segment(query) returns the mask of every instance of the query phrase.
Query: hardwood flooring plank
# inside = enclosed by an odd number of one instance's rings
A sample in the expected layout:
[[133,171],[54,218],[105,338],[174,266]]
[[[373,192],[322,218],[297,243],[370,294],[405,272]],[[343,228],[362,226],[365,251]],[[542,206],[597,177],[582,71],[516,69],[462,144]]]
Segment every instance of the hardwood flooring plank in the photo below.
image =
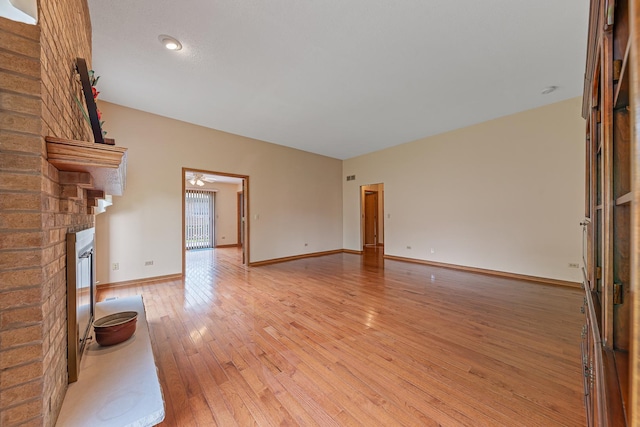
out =
[[218,426],[205,399],[203,395],[196,395],[189,398],[189,405],[192,411],[196,425],[199,427],[204,426]]
[[259,425],[254,418],[242,399],[238,390],[235,385],[229,382],[226,382],[220,386],[222,396],[226,402],[236,423],[240,426],[246,426]]
[[226,404],[220,392],[218,384],[209,373],[210,364],[203,358],[202,354],[189,356],[192,365],[197,373],[197,379],[203,391],[204,397],[217,424],[222,427],[237,425]]

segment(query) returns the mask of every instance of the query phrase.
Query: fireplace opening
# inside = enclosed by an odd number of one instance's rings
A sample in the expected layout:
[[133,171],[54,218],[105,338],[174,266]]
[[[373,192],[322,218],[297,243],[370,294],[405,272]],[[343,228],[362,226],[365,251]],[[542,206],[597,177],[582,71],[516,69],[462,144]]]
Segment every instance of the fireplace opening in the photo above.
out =
[[94,244],[95,228],[90,228],[77,232],[67,234],[67,303],[68,347],[68,367],[69,383],[74,382],[78,380],[80,362],[86,345],[91,338],[91,325],[94,317],[95,307],[95,273]]

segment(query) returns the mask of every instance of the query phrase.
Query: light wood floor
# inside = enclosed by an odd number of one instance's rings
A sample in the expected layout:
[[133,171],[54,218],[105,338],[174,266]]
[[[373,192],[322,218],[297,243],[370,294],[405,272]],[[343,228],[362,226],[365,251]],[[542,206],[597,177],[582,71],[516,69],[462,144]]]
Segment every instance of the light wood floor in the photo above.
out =
[[585,426],[579,344],[583,317],[579,310],[583,297],[576,290],[392,261],[383,261],[374,253],[363,256],[340,254],[253,268],[241,267],[237,248],[190,252],[187,257],[187,274],[184,281],[169,281],[101,290],[97,298],[142,294],[145,301],[153,346],[166,404],[165,426],[336,425],[389,426]]

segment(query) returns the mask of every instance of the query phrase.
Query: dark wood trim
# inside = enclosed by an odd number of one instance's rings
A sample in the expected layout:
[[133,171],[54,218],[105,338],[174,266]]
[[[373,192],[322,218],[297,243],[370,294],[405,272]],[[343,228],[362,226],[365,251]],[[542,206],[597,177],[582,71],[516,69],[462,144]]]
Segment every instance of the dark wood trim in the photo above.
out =
[[[608,350],[603,347],[599,326],[602,313],[601,307],[596,307],[594,303],[594,297],[597,297],[596,293],[591,290],[586,282],[586,274],[583,268],[583,274],[585,281],[583,286],[585,293],[583,309],[587,320],[584,331],[583,338],[583,342],[586,347],[583,350],[583,357],[588,357],[583,363],[583,375],[593,377],[593,391],[586,388],[585,394],[595,393],[597,397],[594,400],[586,399],[588,418],[595,415],[598,419],[597,425],[603,427],[607,426],[608,411],[607,408],[608,404],[606,396],[606,390],[607,386],[604,382],[605,361],[613,360],[605,356]],[[606,371],[611,371],[608,367]]]
[[[596,66],[599,56],[599,51],[597,50],[588,49],[587,52],[585,77],[583,93],[590,93],[592,87],[597,78],[596,74],[599,68]],[[598,30],[599,26],[599,20],[600,16],[597,12],[598,8],[597,2],[591,2],[590,11],[590,20],[587,40],[589,45],[600,46],[597,42],[599,34]],[[582,115],[586,120],[589,115],[590,106],[590,97],[584,97],[583,102]]]
[[278,258],[250,263],[249,264],[250,267],[254,267],[268,265],[307,258],[336,254],[344,252],[342,249],[327,251],[317,252],[286,257]]
[[159,281],[182,280],[184,277],[184,275],[179,273],[174,274],[137,279],[111,283],[99,284],[96,285],[97,289],[103,290],[108,289],[143,284],[141,283],[146,283]]
[[602,33],[602,61],[601,66],[602,70],[601,89],[601,130],[602,152],[602,175],[601,180],[603,209],[602,210],[603,221],[602,228],[602,289],[603,323],[600,329],[602,336],[602,344],[608,348],[613,348],[614,321],[613,310],[609,308],[614,306],[613,284],[614,280],[613,259],[614,252],[613,205],[614,198],[613,189],[613,169],[614,165],[613,150],[613,68],[612,64],[613,56],[613,35],[610,31],[606,31]]
[[[527,281],[574,288],[581,288],[581,283],[541,277],[499,271],[438,262],[388,255],[382,256],[386,259],[417,264],[429,265],[439,267],[469,272]],[[261,261],[249,264],[250,267],[255,267],[279,263],[301,259],[341,253],[345,253],[357,255],[363,255],[363,251],[352,250],[347,249],[310,253]]]
[[345,253],[358,255],[362,255],[363,253],[363,251],[353,250],[347,249],[343,249],[342,252]]
[[105,142],[98,113],[97,105],[93,96],[92,86],[89,77],[89,70],[85,59],[81,58],[76,58],[76,69],[79,74],[87,110],[87,112],[94,137],[94,142],[104,144]]
[[185,234],[186,224],[185,212],[186,206],[186,170],[183,166],[181,174],[181,188],[182,186],[181,195],[181,215],[182,221],[181,236],[182,234],[181,243],[182,268],[181,274],[183,278],[186,274],[186,232]]
[[242,228],[243,224],[241,212],[243,203],[242,202],[244,195],[244,191],[238,191],[236,197],[236,201],[237,209],[236,213],[237,231],[237,245],[242,247]]
[[631,347],[629,357],[630,364],[629,385],[629,426],[640,426],[640,211],[640,71],[637,66],[640,62],[640,4],[636,1],[630,1],[630,42],[631,47],[630,58],[630,78],[631,152],[630,159],[632,202],[631,226],[629,232],[631,236],[630,251],[631,278],[630,289],[631,314],[630,335]]
[[618,82],[616,86],[614,98],[614,108],[623,108],[629,106],[629,63],[628,63],[630,51],[631,43],[627,43],[625,54],[622,62],[621,69],[621,73]]
[[433,266],[457,270],[494,276],[504,277],[514,279],[560,286],[576,288],[581,288],[581,283],[541,277],[525,275],[520,274],[487,269],[431,261],[411,258],[388,255],[384,255],[385,259]]
[[250,218],[249,179],[248,175],[244,177],[243,187],[244,207],[244,226],[246,231],[244,237],[242,244],[242,249],[244,256],[243,261],[248,267],[250,264],[250,231],[251,223]]

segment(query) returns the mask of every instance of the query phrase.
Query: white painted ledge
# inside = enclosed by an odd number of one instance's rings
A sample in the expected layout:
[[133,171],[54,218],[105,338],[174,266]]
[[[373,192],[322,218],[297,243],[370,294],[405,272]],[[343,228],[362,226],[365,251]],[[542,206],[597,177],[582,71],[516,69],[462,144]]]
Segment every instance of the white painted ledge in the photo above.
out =
[[88,346],[82,358],[78,381],[69,385],[56,425],[62,427],[135,427],[152,426],[161,422],[165,415],[164,404],[151,345],[149,331],[142,296],[135,296],[102,302],[96,305],[96,319],[120,311],[138,311],[137,328],[135,334],[126,342],[108,347],[101,347],[93,340]]

